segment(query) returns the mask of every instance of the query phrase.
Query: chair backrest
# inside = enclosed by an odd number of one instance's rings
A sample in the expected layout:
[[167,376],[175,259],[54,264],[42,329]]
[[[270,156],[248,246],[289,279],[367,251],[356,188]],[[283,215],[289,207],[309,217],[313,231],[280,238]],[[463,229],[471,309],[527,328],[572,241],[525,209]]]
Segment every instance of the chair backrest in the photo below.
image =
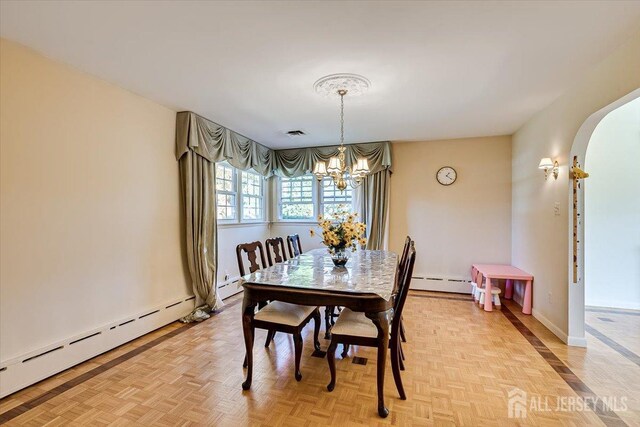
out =
[[300,238],[298,234],[295,234],[287,236],[287,242],[288,244],[290,257],[292,258],[301,254],[302,254],[302,249],[300,241]]
[[[407,256],[406,265],[402,275],[398,294],[394,306],[394,319],[401,319],[403,309],[407,298],[415,262],[416,253],[414,243],[412,240]],[[400,322],[395,320],[392,324],[392,339],[397,339],[399,331]]]
[[[259,240],[255,242],[240,244],[236,247],[237,260],[241,277],[242,276],[247,275],[242,257],[242,252],[246,252],[249,263],[249,272],[252,273],[266,267],[264,249],[262,244]],[[260,263],[257,262],[258,251],[260,256]]]
[[403,275],[403,271],[406,266],[407,257],[412,240],[411,240],[410,236],[407,236],[405,242],[403,250],[398,266],[396,273],[395,283],[394,290],[394,294],[398,295],[399,291],[399,287],[401,286],[401,280]]
[[265,242],[266,249],[269,266],[271,266],[275,263],[283,262],[287,260],[285,249],[284,239],[281,237],[267,239]]
[[405,242],[399,264],[399,271],[400,277],[402,274],[402,269],[405,267],[408,254],[409,250],[412,240],[408,235],[405,240]]

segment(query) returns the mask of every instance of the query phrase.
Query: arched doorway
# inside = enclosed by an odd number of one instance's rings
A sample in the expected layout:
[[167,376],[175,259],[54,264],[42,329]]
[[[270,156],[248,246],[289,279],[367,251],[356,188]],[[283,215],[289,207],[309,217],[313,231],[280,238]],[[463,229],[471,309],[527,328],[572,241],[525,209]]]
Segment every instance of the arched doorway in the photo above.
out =
[[[576,193],[577,202],[576,211],[578,220],[574,222],[574,215],[569,215],[569,279],[569,300],[568,345],[586,346],[585,329],[585,284],[587,283],[585,275],[585,230],[584,223],[589,220],[585,216],[585,185],[580,185]],[[570,163],[575,158],[588,173],[588,167],[585,163],[587,149],[596,128],[608,114],[622,106],[640,97],[640,89],[638,89],[593,114],[583,123],[575,137],[570,156]],[[573,211],[574,202],[573,181],[569,180],[569,198],[568,202],[569,212]],[[577,248],[576,257],[576,273],[574,276],[574,224],[576,228]]]

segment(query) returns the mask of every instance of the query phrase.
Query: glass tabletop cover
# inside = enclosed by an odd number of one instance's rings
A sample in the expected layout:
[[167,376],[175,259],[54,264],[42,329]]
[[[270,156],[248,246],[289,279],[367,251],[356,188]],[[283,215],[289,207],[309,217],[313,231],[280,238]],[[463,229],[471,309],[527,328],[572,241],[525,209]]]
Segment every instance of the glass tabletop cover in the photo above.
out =
[[397,263],[397,255],[389,251],[358,250],[352,253],[345,267],[335,267],[327,250],[323,249],[314,249],[289,260],[244,276],[240,283],[246,283],[323,290],[353,293],[374,293],[389,302],[393,292]]

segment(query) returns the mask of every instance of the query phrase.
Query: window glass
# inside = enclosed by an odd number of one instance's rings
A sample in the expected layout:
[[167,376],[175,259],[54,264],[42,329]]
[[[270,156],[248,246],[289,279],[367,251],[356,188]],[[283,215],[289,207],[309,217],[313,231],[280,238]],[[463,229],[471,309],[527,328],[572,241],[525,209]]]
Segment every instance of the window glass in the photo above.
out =
[[312,174],[300,177],[292,178],[281,178],[280,195],[280,219],[314,219],[315,215],[313,189],[316,181]]
[[323,179],[322,184],[322,207],[321,211],[324,216],[330,215],[339,210],[352,210],[352,189],[349,185],[344,191],[340,191],[333,183],[333,179],[328,177]]
[[264,180],[259,174],[247,171],[241,171],[242,220],[259,220],[264,219],[264,193],[263,188]]
[[216,191],[217,213],[217,219],[222,220],[231,220],[236,219],[236,208],[237,204],[236,199],[237,195],[236,184],[236,173],[235,168],[225,162],[216,163]]

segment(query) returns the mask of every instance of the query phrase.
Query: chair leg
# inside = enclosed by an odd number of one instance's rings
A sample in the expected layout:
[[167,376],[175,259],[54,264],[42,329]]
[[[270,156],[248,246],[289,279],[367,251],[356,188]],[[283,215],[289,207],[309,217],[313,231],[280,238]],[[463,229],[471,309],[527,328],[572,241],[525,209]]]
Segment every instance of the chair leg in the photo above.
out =
[[404,358],[404,354],[402,348],[401,342],[399,340],[398,342],[398,346],[397,350],[399,357],[399,363],[398,363],[400,370],[404,371],[405,369]]
[[402,347],[402,343],[400,341],[398,344],[399,354],[401,358],[401,360],[405,360],[404,352]]
[[341,354],[342,358],[346,358],[348,356],[349,344],[343,344],[343,352]]
[[400,321],[400,335],[401,339],[403,342],[407,342],[405,330],[403,321],[402,316],[399,321]]
[[295,351],[295,379],[299,382],[302,378],[300,370],[300,363],[302,351],[303,343],[302,337],[299,331],[298,333],[293,334],[293,338]]
[[397,337],[391,340],[392,341],[391,348],[391,363],[394,380],[400,397],[402,400],[406,400],[406,396],[402,382],[400,371],[400,350],[399,341]]
[[272,330],[268,330],[268,331],[265,343],[265,348],[269,346],[275,335],[276,331]]
[[330,392],[334,390],[336,382],[336,376],[335,357],[335,353],[337,345],[337,342],[332,339],[332,340],[327,350],[327,359],[330,371],[331,377],[330,383],[327,386],[327,390]]
[[321,349],[319,339],[319,334],[321,326],[322,319],[318,308],[317,307],[313,314],[314,326],[314,346],[315,350],[319,350]]

